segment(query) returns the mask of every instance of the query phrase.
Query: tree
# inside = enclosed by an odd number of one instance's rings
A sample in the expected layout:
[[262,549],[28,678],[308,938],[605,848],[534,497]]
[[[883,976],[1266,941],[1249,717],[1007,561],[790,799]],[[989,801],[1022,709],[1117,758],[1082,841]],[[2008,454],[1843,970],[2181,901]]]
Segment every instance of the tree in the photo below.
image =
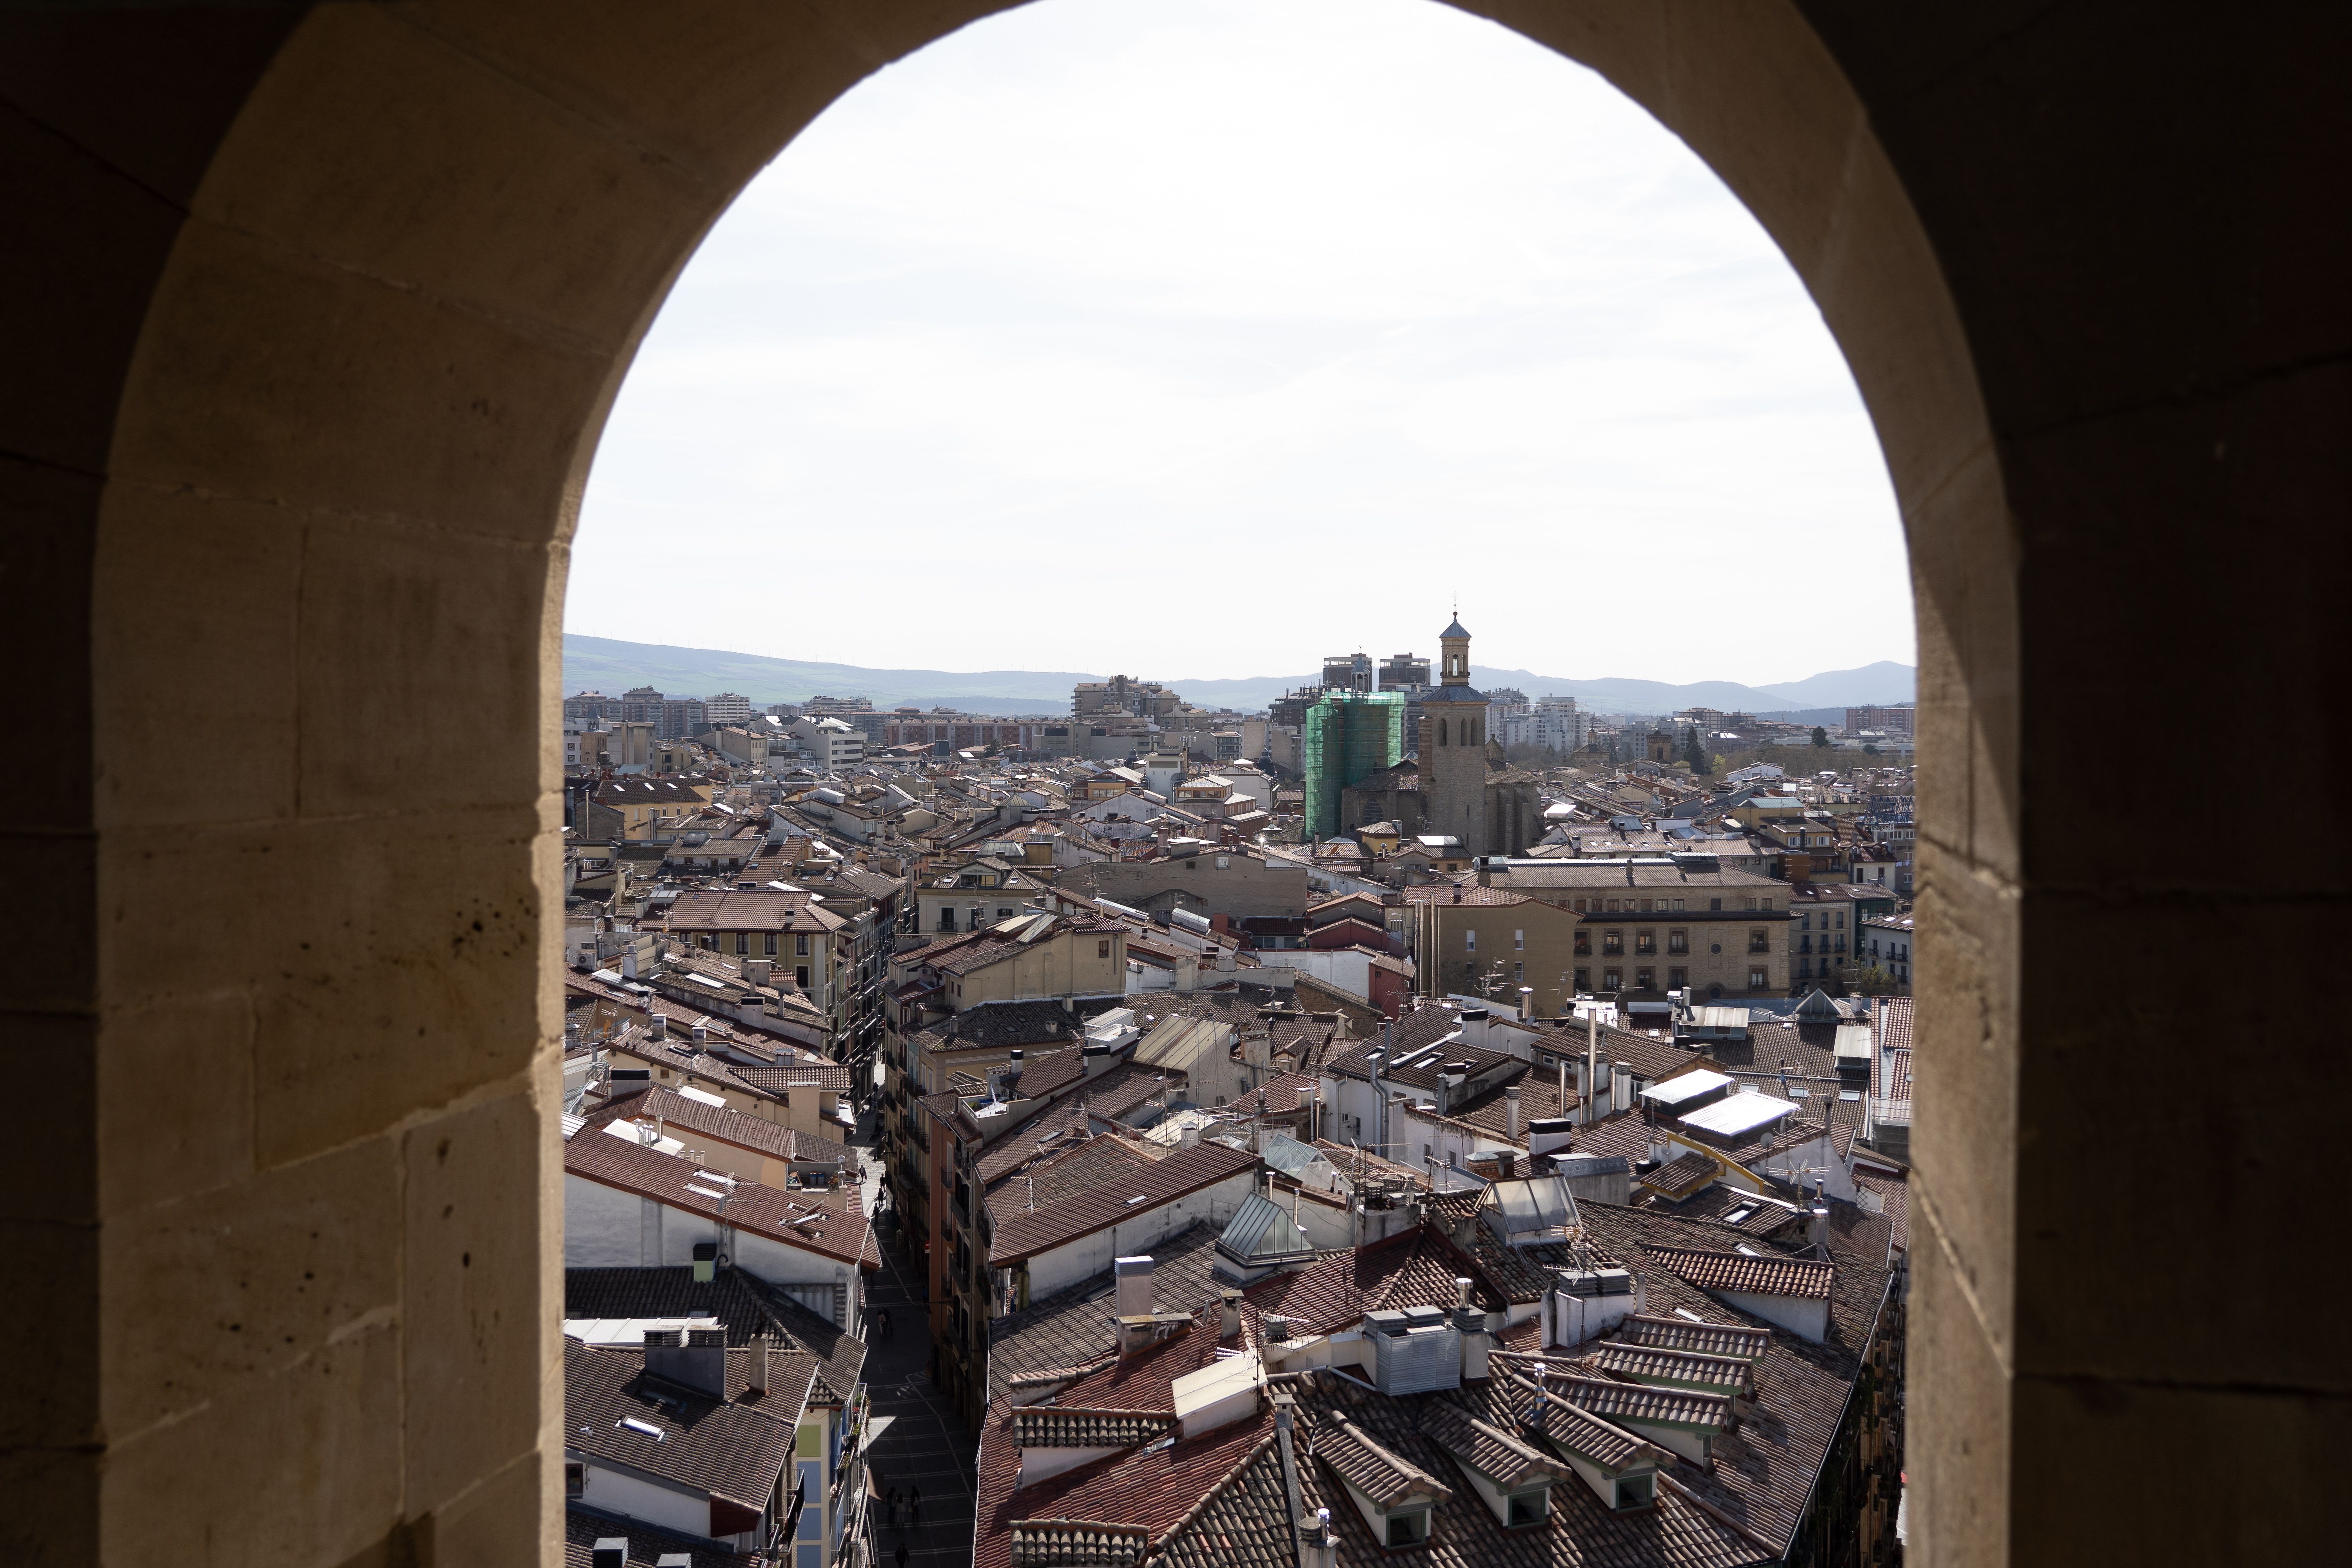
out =
[[1879,749],[1875,743],[1865,743],[1861,750],[1865,755],[1875,756],[1879,754]]
[[1861,994],[1874,996],[1907,994],[1907,986],[1885,970],[1874,963],[1861,969],[1854,978],[1853,989]]
[[1708,756],[1700,744],[1695,726],[1686,727],[1684,749],[1684,759],[1693,774],[1705,775],[1710,772]]
[[1824,727],[1817,726],[1812,730],[1811,745],[1816,748],[1827,748],[1830,742]]

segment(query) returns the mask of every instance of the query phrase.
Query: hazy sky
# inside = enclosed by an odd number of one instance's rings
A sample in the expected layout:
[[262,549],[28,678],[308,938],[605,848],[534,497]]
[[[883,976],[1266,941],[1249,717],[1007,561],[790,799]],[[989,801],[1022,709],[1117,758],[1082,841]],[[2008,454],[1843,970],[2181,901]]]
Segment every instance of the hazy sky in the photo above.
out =
[[[1046,0],[951,36],[850,91],[752,183],[684,272],[619,395],[586,492],[566,616],[571,631],[881,667],[1089,669],[1203,679],[1305,672],[1327,651],[1434,652],[1456,592],[1480,663],[1567,677],[1773,681],[1914,654],[1908,580],[1890,485],[1851,376],[1807,294],[1761,229],[1691,152],[1598,77],[1500,27],[1426,0]],[[671,578],[732,590],[667,593]]]

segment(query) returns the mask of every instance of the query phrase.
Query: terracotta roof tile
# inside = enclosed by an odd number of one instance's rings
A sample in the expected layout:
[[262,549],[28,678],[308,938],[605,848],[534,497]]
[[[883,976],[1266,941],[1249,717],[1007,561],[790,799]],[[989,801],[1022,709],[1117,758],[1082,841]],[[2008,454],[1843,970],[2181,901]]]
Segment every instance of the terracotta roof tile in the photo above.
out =
[[[741,1394],[751,1352],[728,1351],[730,1386],[738,1395],[724,1402],[642,1372],[642,1352],[592,1349],[565,1340],[564,1443],[567,1448],[652,1473],[754,1510],[764,1508],[792,1455],[796,1426],[816,1367],[813,1358],[789,1357],[790,1369],[777,1367],[772,1356],[770,1393],[755,1404]],[[660,1437],[619,1425],[624,1419],[655,1426]]]
[[1823,1300],[1830,1296],[1835,1270],[1831,1262],[1793,1258],[1777,1255],[1750,1256],[1746,1254],[1653,1247],[1647,1249],[1650,1257],[1687,1281],[1705,1289]]
[[1732,1323],[1694,1321],[1674,1317],[1642,1315],[1628,1320],[1619,1331],[1620,1341],[1636,1345],[1752,1361],[1765,1353],[1772,1338],[1768,1330]]
[[1507,1429],[1475,1418],[1455,1405],[1432,1400],[1421,1407],[1421,1428],[1435,1440],[1441,1449],[1509,1491],[1541,1479],[1564,1479],[1573,1476],[1570,1468]]
[[1708,1155],[1692,1150],[1638,1179],[1642,1184],[1673,1199],[1686,1196],[1713,1181],[1721,1169],[1719,1163]]
[[1342,1413],[1335,1413],[1316,1430],[1315,1457],[1380,1508],[1391,1508],[1412,1497],[1420,1496],[1441,1501],[1450,1499],[1454,1490],[1433,1475],[1381,1444]]
[[1255,1154],[1213,1142],[1179,1151],[1156,1163],[1120,1174],[1118,1185],[1097,1187],[1001,1221],[990,1253],[992,1266],[1007,1267],[1136,1215],[1166,1205],[1253,1169],[1257,1164]]
[[602,1131],[583,1130],[564,1143],[565,1173],[658,1200],[666,1205],[699,1214],[803,1250],[877,1270],[880,1266],[879,1253],[865,1215],[850,1209],[831,1206],[759,1184],[739,1183],[732,1190],[703,1181],[696,1163]]
[[1047,1447],[1133,1447],[1150,1441],[1167,1430],[1176,1420],[1172,1410],[1130,1410],[1075,1407],[1062,1403],[1051,1405],[1028,1405],[1014,1409],[1013,1427],[1016,1442],[1024,1448]]

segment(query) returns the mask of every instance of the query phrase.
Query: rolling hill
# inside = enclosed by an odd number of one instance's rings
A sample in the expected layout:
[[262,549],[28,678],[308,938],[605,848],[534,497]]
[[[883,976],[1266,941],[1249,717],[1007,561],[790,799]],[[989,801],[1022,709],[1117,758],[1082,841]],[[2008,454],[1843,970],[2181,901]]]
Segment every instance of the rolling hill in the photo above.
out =
[[[1076,671],[999,670],[960,672],[914,668],[878,668],[565,634],[564,690],[597,689],[614,694],[642,685],[698,697],[731,689],[759,703],[803,700],[815,694],[870,698],[877,708],[944,705],[983,713],[1066,713],[1073,685],[1105,677]],[[1607,712],[1659,714],[1697,705],[1760,713],[1913,700],[1916,673],[1912,666],[1885,661],[1853,669],[1825,672],[1791,682],[1759,687],[1727,680],[1676,684],[1622,678],[1575,679],[1474,665],[1471,677],[1477,688],[1516,688],[1533,699],[1574,695],[1586,709]],[[1312,671],[1239,679],[1198,679],[1156,676],[1197,705],[1257,710],[1288,690],[1315,681]]]

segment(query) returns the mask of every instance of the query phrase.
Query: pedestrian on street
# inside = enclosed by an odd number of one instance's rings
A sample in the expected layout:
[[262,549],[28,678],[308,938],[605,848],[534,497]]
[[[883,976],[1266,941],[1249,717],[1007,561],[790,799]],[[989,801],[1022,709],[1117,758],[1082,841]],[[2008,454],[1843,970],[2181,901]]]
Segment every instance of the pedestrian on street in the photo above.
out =
[[902,1537],[898,1546],[896,1555],[897,1568],[905,1568],[909,1555],[908,1547]]
[[919,1484],[910,1487],[909,1496],[910,1507],[910,1521],[919,1523],[921,1496]]

